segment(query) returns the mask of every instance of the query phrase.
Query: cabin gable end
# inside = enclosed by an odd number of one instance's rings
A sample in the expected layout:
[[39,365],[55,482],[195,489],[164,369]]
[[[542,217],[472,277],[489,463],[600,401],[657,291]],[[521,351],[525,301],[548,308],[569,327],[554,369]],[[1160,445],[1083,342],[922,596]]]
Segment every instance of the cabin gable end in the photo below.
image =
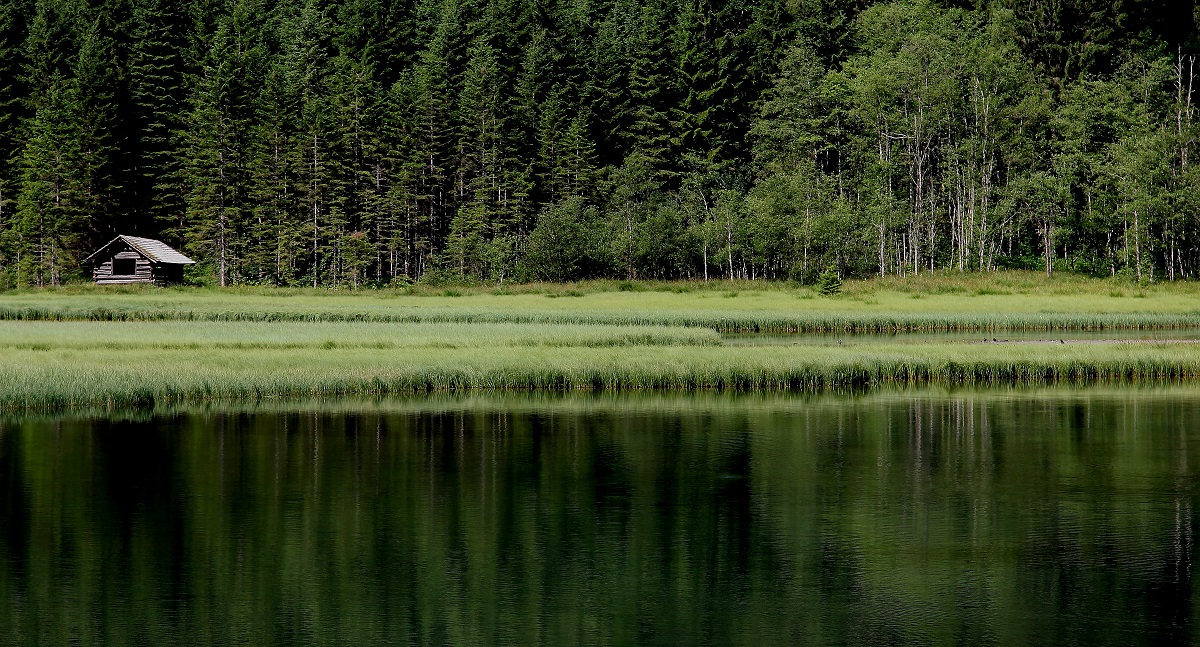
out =
[[93,281],[98,284],[118,284],[151,283],[169,284],[183,282],[183,265],[194,263],[190,259],[156,240],[124,236],[118,236],[84,261],[91,264]]

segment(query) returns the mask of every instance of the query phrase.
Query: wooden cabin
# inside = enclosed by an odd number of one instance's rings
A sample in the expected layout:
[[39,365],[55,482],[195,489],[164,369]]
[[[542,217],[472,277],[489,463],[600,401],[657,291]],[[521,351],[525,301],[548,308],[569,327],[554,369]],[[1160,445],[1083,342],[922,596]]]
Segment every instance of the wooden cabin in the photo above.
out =
[[120,235],[83,261],[91,265],[94,283],[104,284],[156,283],[161,284],[181,283],[183,279],[183,269],[185,265],[194,264],[194,261],[159,240]]

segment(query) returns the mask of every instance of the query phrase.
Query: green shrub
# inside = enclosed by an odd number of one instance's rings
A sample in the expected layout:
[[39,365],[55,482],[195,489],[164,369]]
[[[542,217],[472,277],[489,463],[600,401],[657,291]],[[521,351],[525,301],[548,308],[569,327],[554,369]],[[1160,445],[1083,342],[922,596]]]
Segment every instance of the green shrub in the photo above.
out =
[[820,294],[824,296],[833,296],[841,292],[842,286],[842,282],[835,268],[831,266],[820,275],[817,284],[817,288]]

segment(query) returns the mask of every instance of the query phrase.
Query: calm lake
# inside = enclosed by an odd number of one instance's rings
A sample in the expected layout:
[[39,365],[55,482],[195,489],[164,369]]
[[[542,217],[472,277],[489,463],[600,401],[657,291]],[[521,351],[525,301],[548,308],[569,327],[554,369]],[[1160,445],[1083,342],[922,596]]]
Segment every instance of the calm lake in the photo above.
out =
[[1193,587],[1200,445],[1200,387],[955,392],[926,390],[837,395],[579,395],[442,397],[324,403],[284,403],[223,409],[0,418],[0,644],[695,645],[1102,644],[1196,644],[1199,597]]

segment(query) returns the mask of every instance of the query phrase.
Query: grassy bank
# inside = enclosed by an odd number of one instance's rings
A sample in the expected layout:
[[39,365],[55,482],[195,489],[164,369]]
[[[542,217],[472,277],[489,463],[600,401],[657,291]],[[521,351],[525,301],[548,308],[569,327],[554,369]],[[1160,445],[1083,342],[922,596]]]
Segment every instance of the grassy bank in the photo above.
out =
[[711,331],[676,328],[553,326],[538,325],[318,324],[214,323],[194,326],[175,323],[3,322],[0,327],[0,409],[43,410],[90,406],[123,407],[216,400],[322,397],[460,390],[809,390],[890,385],[972,385],[1179,381],[1200,378],[1200,343],[1019,344],[874,342],[791,346],[739,347],[725,346]]
[[822,298],[807,288],[782,284],[673,284],[597,282],[579,285],[343,292],[266,289],[73,288],[0,294],[0,409],[29,411],[84,407],[136,407],[150,404],[480,390],[616,391],[621,390],[821,390],[895,385],[1030,385],[1092,383],[1189,382],[1200,377],[1200,344],[1158,341],[1135,343],[981,343],[980,338],[870,339],[847,336],[794,344],[789,340],[746,346],[717,332],[845,332],[1160,329],[1200,326],[1200,287],[1188,283],[1135,288],[1108,281],[1016,273],[992,276],[932,276],[904,281],[848,282],[843,295]]
[[853,332],[1156,329],[1200,326],[1200,284],[1182,283],[1138,287],[1114,281],[1067,276],[1048,279],[1033,273],[1018,272],[994,275],[939,274],[900,280],[847,281],[843,294],[826,298],[803,286],[749,282],[632,283],[596,282],[571,285],[530,285],[504,287],[417,288],[351,292],[275,288],[185,289],[77,286],[63,289],[0,293],[0,320],[77,321],[198,321],[512,323],[704,327],[723,332]]
[[145,422],[157,417],[187,415],[326,414],[391,415],[421,413],[441,414],[459,412],[489,415],[512,413],[589,416],[670,414],[701,417],[731,415],[746,415],[768,417],[844,407],[848,399],[865,405],[884,404],[895,401],[931,403],[953,399],[973,405],[998,400],[1029,402],[1046,406],[1121,401],[1144,403],[1200,399],[1200,390],[1187,383],[1157,383],[1140,385],[1087,385],[954,387],[936,386],[791,392],[773,391],[738,392],[728,391],[538,391],[520,390],[492,391],[443,391],[414,394],[359,394],[337,397],[312,397],[221,400],[159,401],[152,407],[111,407],[96,405],[44,411],[0,411],[0,424],[11,422],[83,420],[96,417]]

